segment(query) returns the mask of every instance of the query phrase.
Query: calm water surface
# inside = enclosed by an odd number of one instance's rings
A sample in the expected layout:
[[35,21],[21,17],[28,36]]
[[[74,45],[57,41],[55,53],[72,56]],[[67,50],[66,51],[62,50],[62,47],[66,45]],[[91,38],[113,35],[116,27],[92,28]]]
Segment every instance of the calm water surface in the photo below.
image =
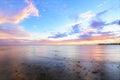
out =
[[59,45],[55,46],[56,45],[52,46],[0,46],[0,80],[120,80],[120,45],[73,45],[69,46],[65,45]]

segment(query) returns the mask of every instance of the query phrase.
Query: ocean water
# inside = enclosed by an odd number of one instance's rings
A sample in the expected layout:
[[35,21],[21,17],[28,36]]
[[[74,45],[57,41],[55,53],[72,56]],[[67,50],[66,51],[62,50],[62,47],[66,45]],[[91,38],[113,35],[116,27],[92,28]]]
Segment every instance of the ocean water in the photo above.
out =
[[41,45],[37,46],[33,45],[28,45],[24,46],[0,46],[0,80],[120,80],[120,45]]

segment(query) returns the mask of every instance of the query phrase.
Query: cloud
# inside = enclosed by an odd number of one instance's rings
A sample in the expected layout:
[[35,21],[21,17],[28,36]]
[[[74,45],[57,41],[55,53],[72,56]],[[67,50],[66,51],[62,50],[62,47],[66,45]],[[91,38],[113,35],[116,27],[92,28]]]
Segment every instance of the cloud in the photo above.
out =
[[79,24],[75,24],[74,26],[73,24],[71,31],[68,33],[71,35],[78,33],[80,33],[80,25]]
[[38,10],[33,4],[30,0],[25,0],[25,1],[27,4],[27,6],[17,13],[10,16],[7,16],[6,13],[4,13],[0,12],[0,24],[5,23],[9,23],[16,24],[25,19],[26,18],[28,18],[30,16],[39,16],[39,11]]
[[105,24],[107,25],[111,25],[115,24],[120,25],[120,20],[116,20],[114,21],[113,21],[109,23]]
[[95,28],[100,28],[105,25],[105,24],[106,23],[101,20],[92,20],[90,24],[90,27]]
[[108,12],[108,10],[104,10],[98,13],[97,12],[95,17],[99,17],[107,12]]
[[108,31],[113,32],[120,31],[120,26],[115,24],[113,25],[108,25],[106,26],[102,29],[100,30],[103,32],[110,32]]
[[69,29],[62,33],[59,33],[59,32],[50,36],[47,37],[49,38],[62,38],[66,39],[63,37],[69,37],[70,39],[70,36],[80,33],[80,25],[79,24],[75,24],[70,27],[69,28]]
[[97,6],[99,8],[105,5],[109,0],[104,0],[102,3]]
[[20,40],[14,39],[0,39],[0,45],[8,45],[12,44],[13,45],[20,44],[22,42]]
[[[79,19],[80,17],[79,21],[73,22],[75,23],[68,24],[68,25],[67,29],[63,32],[62,33],[60,32],[57,33],[49,36],[48,37],[49,40],[77,40],[75,39],[80,40],[91,40],[95,39],[99,38],[97,39],[103,39],[112,38],[117,35],[114,33],[118,31],[120,27],[119,27],[115,25],[119,25],[120,21],[118,20],[113,21],[109,23],[106,22],[108,21],[103,21],[101,18],[101,16],[108,12],[108,10],[105,10],[100,12],[96,13],[91,12],[93,11],[88,11],[79,15]],[[117,29],[114,29],[115,28]]]
[[84,35],[79,35],[79,39],[84,39],[89,40],[91,36],[91,34],[82,34]]
[[64,37],[58,37],[60,38],[51,37],[47,39],[54,41],[59,41],[70,40],[79,39],[78,34],[73,34],[75,35],[68,35]]
[[90,20],[98,18],[102,15],[106,13],[107,12],[109,11],[107,10],[103,10],[103,11],[96,13],[91,12],[93,11],[88,11],[78,15],[78,17],[83,19],[86,20]]
[[[67,30],[65,32],[61,33],[59,32],[53,35],[54,36],[50,36],[47,38],[62,38],[72,35],[70,36],[76,35],[77,38],[79,33],[79,35],[81,35],[85,36],[86,35],[91,32],[92,32],[96,31],[96,27],[98,29],[99,28],[105,24],[105,22],[104,22],[100,19],[99,18],[100,16],[106,12],[108,11],[106,10],[103,11],[95,14],[90,11],[88,11],[79,15],[80,19],[81,18],[83,19],[72,24],[68,25],[69,26]],[[87,23],[88,23],[89,23],[85,29],[85,26],[82,26]]]
[[17,39],[26,38],[30,36],[30,33],[25,31],[23,27],[19,26],[8,26],[10,27],[6,26],[0,26],[0,39],[11,39],[9,38]]
[[[81,14],[78,15],[79,18],[82,19],[82,22],[87,22],[96,16],[97,15],[92,12],[92,11],[89,11],[85,12]],[[79,19],[78,18],[78,20],[79,20]]]
[[65,33],[57,33],[55,34],[51,35],[53,36],[48,36],[48,38],[59,38],[66,37],[68,35]]
[[90,18],[95,16],[96,15],[91,12],[93,11],[88,11],[86,12],[79,15],[77,15],[81,18]]
[[50,36],[50,34],[46,34],[34,33],[29,33],[32,35],[27,39],[32,40],[48,40],[48,36]]
[[106,10],[96,13],[91,12],[93,11],[88,11],[79,15],[78,15],[82,22],[82,24],[81,22],[82,27],[91,28],[98,28],[98,29],[102,28],[105,24],[107,22],[104,22],[101,18],[102,15],[108,12],[108,10]]
[[109,10],[106,10],[102,11],[98,13],[96,13],[94,17],[91,18],[89,22],[90,22],[90,27],[99,29],[106,25],[106,21],[105,23],[100,17],[108,11]]
[[35,32],[28,32],[25,30],[23,26],[0,26],[0,39],[17,39],[22,40],[20,39],[31,40],[48,40],[48,36],[52,35],[50,34],[43,34]]

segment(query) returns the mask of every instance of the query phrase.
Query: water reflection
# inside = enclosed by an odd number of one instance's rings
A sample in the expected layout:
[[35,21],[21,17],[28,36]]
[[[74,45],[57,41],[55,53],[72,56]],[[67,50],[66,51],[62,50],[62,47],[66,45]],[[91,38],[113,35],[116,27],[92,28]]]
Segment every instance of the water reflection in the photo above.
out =
[[1,46],[0,49],[0,80],[119,80],[120,78],[120,52],[119,50],[120,46],[115,47],[115,44],[112,48],[112,46],[103,46],[91,45],[85,46],[80,45],[82,46]]

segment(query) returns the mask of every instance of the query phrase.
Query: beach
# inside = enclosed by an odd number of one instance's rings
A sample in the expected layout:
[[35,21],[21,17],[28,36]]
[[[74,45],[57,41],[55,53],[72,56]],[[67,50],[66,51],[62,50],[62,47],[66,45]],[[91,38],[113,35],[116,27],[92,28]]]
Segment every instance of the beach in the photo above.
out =
[[120,80],[120,45],[30,45],[22,46],[16,45],[18,46],[0,46],[0,80]]

